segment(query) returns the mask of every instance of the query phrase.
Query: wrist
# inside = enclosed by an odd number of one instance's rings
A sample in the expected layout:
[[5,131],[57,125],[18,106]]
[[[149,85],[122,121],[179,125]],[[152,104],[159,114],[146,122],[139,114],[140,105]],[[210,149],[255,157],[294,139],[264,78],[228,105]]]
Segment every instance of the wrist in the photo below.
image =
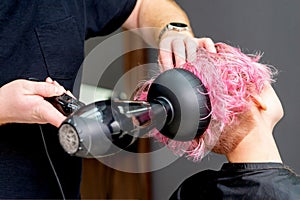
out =
[[158,41],[161,41],[162,37],[168,32],[171,31],[184,33],[185,32],[191,34],[189,35],[194,35],[191,33],[191,29],[189,25],[185,23],[177,22],[172,22],[170,23],[169,23],[163,27],[163,28],[160,32],[158,36]]

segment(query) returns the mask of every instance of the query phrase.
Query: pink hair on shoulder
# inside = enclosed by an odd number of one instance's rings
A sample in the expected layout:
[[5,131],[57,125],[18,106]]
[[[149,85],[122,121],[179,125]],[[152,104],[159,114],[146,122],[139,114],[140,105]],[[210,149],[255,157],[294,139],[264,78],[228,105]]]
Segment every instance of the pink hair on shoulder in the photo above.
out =
[[[195,74],[202,82],[206,88],[211,101],[211,123],[205,132],[202,136],[191,141],[183,142],[172,140],[162,135],[157,130],[153,130],[150,135],[166,145],[177,155],[181,156],[184,155],[194,161],[200,161],[213,147],[217,141],[225,126],[230,124],[236,120],[237,115],[248,110],[250,105],[249,100],[252,94],[259,94],[263,89],[265,84],[273,81],[273,76],[277,71],[264,64],[259,63],[261,55],[246,55],[239,49],[223,43],[216,43],[217,53],[212,53],[202,48],[198,48],[196,58],[194,61],[186,63],[180,67]],[[151,79],[143,84],[136,93],[135,100],[146,100],[148,89],[154,79]]]

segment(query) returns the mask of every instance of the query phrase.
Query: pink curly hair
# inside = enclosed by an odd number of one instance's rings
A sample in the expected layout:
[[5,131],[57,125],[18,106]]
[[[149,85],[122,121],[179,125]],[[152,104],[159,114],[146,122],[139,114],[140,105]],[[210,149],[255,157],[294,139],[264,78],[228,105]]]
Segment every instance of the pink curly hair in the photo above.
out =
[[[202,81],[208,92],[211,102],[211,123],[205,132],[200,138],[196,138],[192,141],[184,142],[175,141],[168,138],[159,133],[159,131],[155,130],[149,134],[165,144],[176,154],[181,156],[184,154],[195,161],[200,161],[214,146],[225,127],[231,124],[238,119],[238,114],[248,111],[250,106],[249,99],[252,94],[259,94],[263,89],[265,84],[274,81],[273,77],[277,71],[270,67],[259,63],[260,55],[247,55],[242,53],[240,49],[232,47],[223,43],[216,43],[217,53],[211,53],[202,48],[198,48],[196,59],[192,62],[188,62],[180,67],[195,74]],[[135,96],[136,100],[147,100],[147,91],[153,79],[142,84]]]

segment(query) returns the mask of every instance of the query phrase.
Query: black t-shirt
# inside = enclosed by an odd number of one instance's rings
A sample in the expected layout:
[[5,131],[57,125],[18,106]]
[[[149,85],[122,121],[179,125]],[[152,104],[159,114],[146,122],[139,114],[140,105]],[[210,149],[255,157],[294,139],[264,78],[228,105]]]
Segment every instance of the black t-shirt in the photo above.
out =
[[300,200],[300,178],[288,168],[279,163],[225,163],[219,171],[207,170],[198,173],[190,177],[184,181],[172,195],[170,199],[173,200],[210,199],[229,199],[262,200],[266,199],[271,200],[289,200],[287,199],[296,200]]
[[[0,87],[7,83],[16,79],[38,78],[43,81],[48,75],[68,89],[72,91],[75,78],[84,58],[84,41],[91,37],[109,34],[122,25],[128,17],[136,4],[136,0],[38,0],[1,0],[0,9]],[[38,198],[42,199],[47,198],[57,199],[62,198],[57,181],[46,154],[39,126],[26,124],[7,124],[0,126],[0,198]],[[59,143],[57,133],[57,128],[49,125],[42,125],[42,130],[50,156],[62,186],[66,199],[79,198],[79,190],[81,175],[81,159],[70,156],[64,152]]]

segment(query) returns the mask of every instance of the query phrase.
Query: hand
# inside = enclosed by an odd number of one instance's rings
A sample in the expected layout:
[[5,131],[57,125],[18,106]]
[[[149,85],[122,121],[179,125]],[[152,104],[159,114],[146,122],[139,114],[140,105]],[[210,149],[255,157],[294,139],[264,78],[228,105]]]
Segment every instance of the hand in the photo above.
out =
[[13,81],[7,84],[0,88],[0,123],[37,123],[42,124],[49,123],[57,127],[58,127],[66,117],[60,113],[57,109],[52,106],[48,101],[44,100],[44,97],[48,97],[62,95],[66,90],[56,82],[51,80],[50,78],[47,78],[46,82],[42,82],[30,81],[21,79]]
[[190,62],[194,60],[196,56],[196,52],[197,48],[202,47],[206,49],[211,52],[216,53],[216,48],[215,50],[214,42],[209,38],[194,38],[191,33],[187,31],[183,32],[172,31],[168,31],[162,36],[159,46],[159,61],[162,67],[163,71],[174,67],[178,67],[189,61]]
[[[48,83],[50,83],[59,87],[63,87],[56,81],[54,81],[49,77],[47,77],[45,81]],[[65,91],[64,89],[64,93],[65,93],[72,97],[76,99],[76,98],[69,90]]]

